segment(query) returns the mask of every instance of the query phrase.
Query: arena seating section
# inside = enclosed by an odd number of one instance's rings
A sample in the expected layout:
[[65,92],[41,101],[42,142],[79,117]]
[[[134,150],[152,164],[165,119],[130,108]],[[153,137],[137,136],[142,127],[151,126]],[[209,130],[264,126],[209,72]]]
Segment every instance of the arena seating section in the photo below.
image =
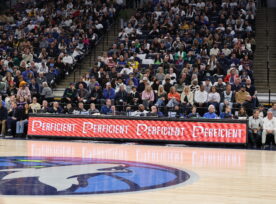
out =
[[[127,23],[118,35],[118,39],[108,51],[99,56],[96,64],[91,67],[90,73],[86,73],[81,81],[69,84],[61,101],[56,102],[52,93],[52,88],[70,72],[74,69],[74,65],[89,53],[95,43],[111,24],[117,16],[121,7],[112,1],[105,1],[73,0],[71,1],[56,1],[40,2],[36,5],[22,3],[13,11],[1,16],[0,32],[1,36],[1,79],[0,90],[3,102],[8,109],[10,117],[18,109],[30,104],[30,113],[99,114],[141,116],[180,117],[184,118],[195,117],[202,117],[212,104],[216,110],[218,117],[235,119],[252,115],[252,110],[259,105],[254,85],[253,66],[253,59],[255,47],[255,18],[256,6],[254,1],[231,1],[227,0],[201,1],[186,0],[158,1],[150,1],[141,8]],[[227,86],[233,96],[229,98],[229,103],[224,103],[228,96],[223,94]],[[230,113],[225,112],[226,105],[231,108]],[[34,96],[38,102],[33,102]]]

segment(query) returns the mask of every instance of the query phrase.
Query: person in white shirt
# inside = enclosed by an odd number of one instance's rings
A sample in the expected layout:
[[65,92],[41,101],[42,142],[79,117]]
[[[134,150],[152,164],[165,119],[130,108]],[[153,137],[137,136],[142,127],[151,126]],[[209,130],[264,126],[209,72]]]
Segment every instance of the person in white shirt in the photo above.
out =
[[205,87],[206,86],[202,85],[200,86],[200,90],[195,91],[194,101],[196,106],[199,107],[199,113],[202,115],[205,111],[206,106],[207,108],[208,94],[205,90]]
[[217,44],[216,43],[212,49],[211,47],[209,54],[210,56],[214,55],[217,56],[220,52],[220,51]]
[[262,119],[259,115],[259,110],[254,110],[253,115],[249,117],[249,121],[248,125],[249,131],[249,142],[254,146],[252,147],[256,148],[258,141],[261,136],[261,131],[263,124],[263,117]]
[[219,104],[221,99],[220,95],[217,91],[215,86],[212,86],[208,95],[208,105],[212,105],[210,104],[214,105],[217,110],[218,110]]
[[263,124],[262,141],[262,145],[264,145],[266,141],[267,136],[268,134],[272,134],[274,137],[274,143],[276,140],[276,120],[273,116],[273,113],[270,111],[268,111],[267,115],[268,116],[263,119]]

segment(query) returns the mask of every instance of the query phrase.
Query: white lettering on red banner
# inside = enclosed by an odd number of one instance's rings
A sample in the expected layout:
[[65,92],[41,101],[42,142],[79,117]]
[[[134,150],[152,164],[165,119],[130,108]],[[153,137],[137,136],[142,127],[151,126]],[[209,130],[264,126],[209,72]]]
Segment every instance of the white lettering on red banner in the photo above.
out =
[[173,121],[151,120],[138,120],[117,119],[95,118],[80,118],[30,117],[29,122],[28,135],[35,136],[55,136],[76,137],[99,138],[122,139],[156,140],[169,141],[178,141],[205,142],[228,143],[246,143],[247,133],[247,123],[237,123],[233,122],[229,123],[217,123],[216,120],[209,122]]

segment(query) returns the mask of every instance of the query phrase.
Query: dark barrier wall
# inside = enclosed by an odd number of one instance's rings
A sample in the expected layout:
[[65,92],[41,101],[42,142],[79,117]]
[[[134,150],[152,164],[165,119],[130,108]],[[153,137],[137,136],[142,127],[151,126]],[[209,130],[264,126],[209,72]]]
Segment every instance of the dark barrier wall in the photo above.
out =
[[189,120],[185,119],[151,118],[113,117],[105,117],[99,116],[95,117],[87,116],[50,115],[36,115],[29,118],[28,131],[28,136],[64,137],[73,138],[83,138],[106,139],[111,140],[115,139],[137,141],[156,141],[183,142],[218,143],[243,144],[247,143],[247,120],[227,120],[217,119],[211,120],[203,119]]

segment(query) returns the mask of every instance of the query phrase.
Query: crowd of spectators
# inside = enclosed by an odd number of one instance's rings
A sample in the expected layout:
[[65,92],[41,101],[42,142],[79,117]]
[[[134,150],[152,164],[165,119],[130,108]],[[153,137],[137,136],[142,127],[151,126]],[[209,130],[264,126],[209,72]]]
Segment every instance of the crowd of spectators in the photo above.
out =
[[[39,1],[18,1],[18,4],[13,8],[0,15],[0,97],[1,109],[7,109],[7,117],[5,111],[1,112],[2,130],[1,135],[6,133],[6,126],[10,134],[20,134],[24,133],[29,112],[33,113],[40,109],[44,108],[39,105],[44,99],[48,102],[52,102],[54,98],[52,89],[55,84],[65,77],[75,68],[75,64],[81,60],[93,47],[113,22],[118,15],[121,5],[120,0],[116,1],[106,0],[43,0]],[[55,110],[55,103],[53,103],[51,109]]]
[[[118,35],[118,39],[108,51],[99,56],[94,66],[76,83],[72,83],[66,88],[61,102],[53,101],[51,86],[51,81],[47,80],[47,74],[53,74],[55,79],[69,71],[70,63],[76,61],[79,55],[74,56],[74,52],[83,53],[92,46],[113,18],[119,5],[110,1],[72,1],[68,0],[44,4],[42,8],[27,8],[23,11],[5,17],[14,23],[5,22],[2,27],[2,46],[1,75],[3,75],[0,90],[3,98],[1,112],[4,106],[8,110],[7,125],[8,133],[13,131],[12,125],[16,125],[15,133],[22,134],[29,113],[42,113],[88,115],[124,115],[136,117],[153,117],[225,119],[249,119],[249,126],[252,144],[256,144],[254,135],[262,136],[263,144],[267,134],[275,135],[275,130],[270,127],[276,127],[273,115],[276,110],[276,106],[267,113],[264,108],[259,102],[254,84],[253,65],[253,59],[255,47],[255,22],[256,6],[254,0],[159,0],[147,1],[128,22]],[[6,30],[14,32],[14,35],[6,35]]]

